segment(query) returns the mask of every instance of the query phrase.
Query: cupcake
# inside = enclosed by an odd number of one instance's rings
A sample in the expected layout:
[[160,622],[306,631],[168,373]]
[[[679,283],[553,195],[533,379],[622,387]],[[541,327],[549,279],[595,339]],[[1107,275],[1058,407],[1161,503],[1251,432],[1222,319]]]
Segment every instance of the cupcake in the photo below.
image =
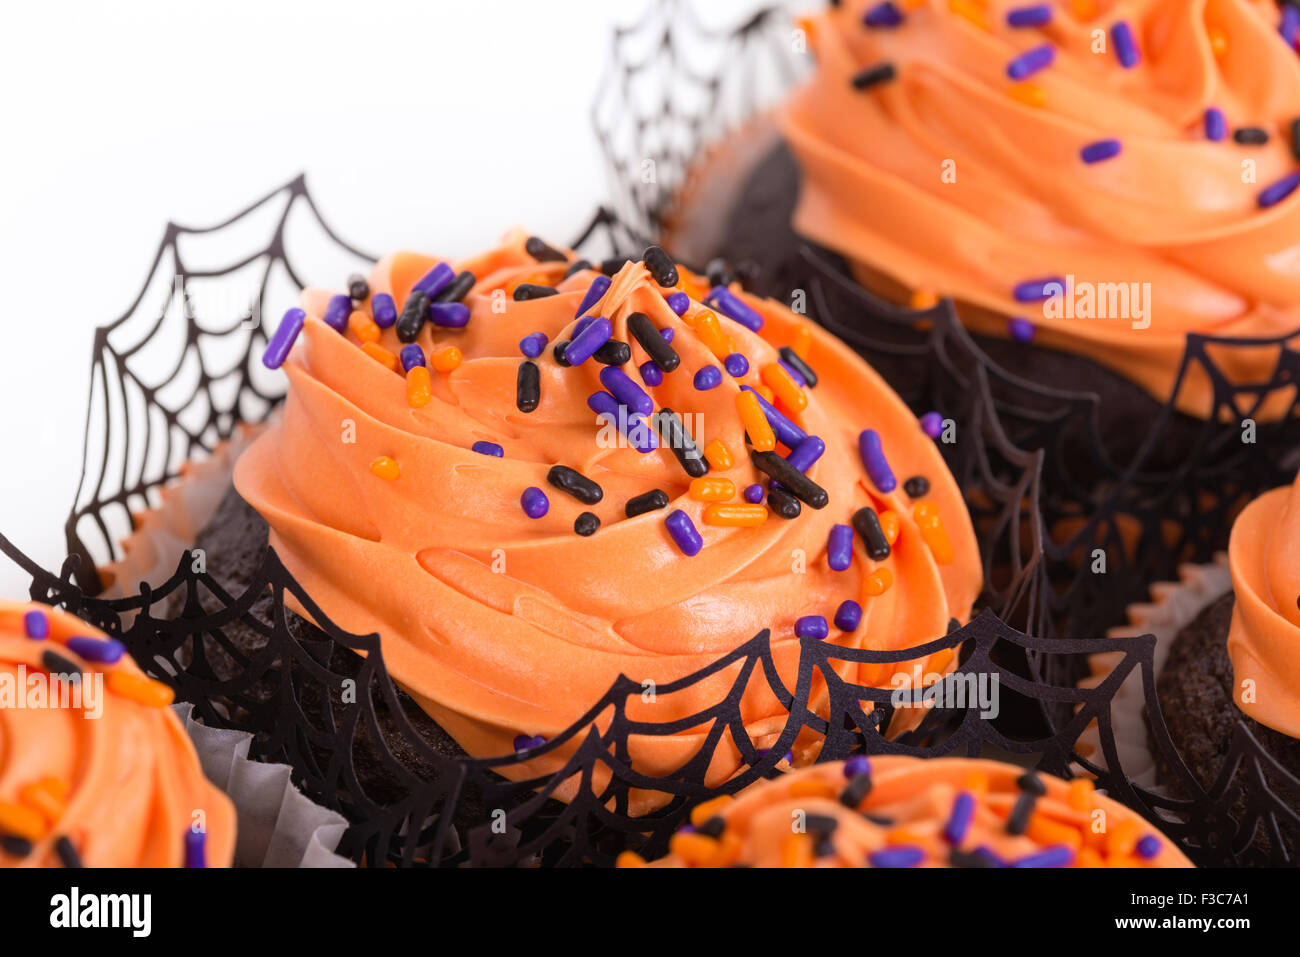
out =
[[171,690],[147,677],[125,653],[122,645],[68,614],[42,605],[0,603],[0,831],[0,863],[6,866],[169,867],[230,866],[235,846],[236,816],[230,800],[204,777],[193,745],[170,708]]
[[[859,757],[820,764],[753,785],[735,798],[719,798],[696,807],[690,823],[671,838],[669,855],[650,864],[657,867],[1077,867],[1192,867],[1178,848],[1134,812],[1095,791],[1088,779],[1063,780],[996,761],[961,758],[922,759],[898,756]],[[618,859],[620,867],[644,866],[645,861],[628,851]]]
[[[511,234],[500,247],[455,265],[409,252],[391,255],[342,293],[309,289],[269,341],[265,363],[289,376],[285,407],[236,460],[232,491],[199,537],[211,573],[237,595],[269,544],[325,615],[347,632],[379,634],[386,666],[407,697],[405,715],[432,748],[448,755],[533,755],[499,770],[516,777],[553,773],[578,742],[552,743],[625,675],[646,691],[629,699],[629,718],[660,723],[687,717],[723,699],[740,672],[736,663],[680,691],[658,693],[770,628],[773,663],[785,686],[794,688],[801,641],[822,640],[853,648],[904,649],[933,640],[967,618],[982,583],[977,546],[963,501],[930,436],[888,387],[849,348],[781,306],[732,286],[711,288],[652,246],[643,259],[592,264],[523,234]],[[745,691],[746,741],[719,741],[706,778],[719,784],[771,745],[790,720],[786,708],[759,681]],[[689,727],[674,735],[633,737],[630,759],[638,771],[661,775],[678,769],[706,743],[707,728]],[[946,673],[956,665],[950,651],[921,662],[836,666],[847,679],[887,687],[895,670]],[[397,798],[403,785],[362,778],[367,794]],[[252,650],[260,637],[234,622],[226,635]],[[815,677],[810,706],[825,706],[825,679]],[[816,744],[799,740],[793,758],[804,761]],[[310,641],[314,625],[297,618],[290,624]],[[382,759],[374,758],[365,775],[383,777]],[[398,756],[420,766],[419,748]],[[604,727],[607,710],[587,718]]]

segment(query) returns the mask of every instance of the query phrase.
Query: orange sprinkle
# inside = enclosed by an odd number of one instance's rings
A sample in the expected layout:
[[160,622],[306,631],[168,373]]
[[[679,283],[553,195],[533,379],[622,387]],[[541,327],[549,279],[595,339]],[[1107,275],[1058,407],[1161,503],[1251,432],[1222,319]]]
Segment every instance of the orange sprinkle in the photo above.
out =
[[1083,847],[1078,851],[1075,862],[1075,866],[1081,868],[1099,868],[1103,866],[1103,861],[1100,855],[1093,849],[1089,847]]
[[815,778],[803,778],[791,784],[789,790],[789,797],[795,799],[810,797],[821,798],[837,798],[839,793],[831,783]]
[[161,708],[169,706],[174,699],[174,692],[170,687],[144,676],[121,670],[116,670],[108,674],[108,688],[116,694],[146,707]]
[[366,354],[391,370],[396,371],[399,364],[398,357],[389,350],[372,342],[364,342],[360,349]]
[[703,513],[703,520],[706,525],[733,527],[756,527],[765,523],[769,513],[767,508],[760,504],[723,504],[715,503],[707,506]]
[[349,327],[353,333],[363,343],[375,343],[381,338],[381,329],[364,311],[356,310],[350,314],[348,322]]
[[1082,839],[1077,829],[1052,819],[1040,813],[1033,813],[1030,818],[1025,833],[1027,837],[1043,845],[1064,844],[1075,850],[1080,848]]
[[942,565],[950,564],[954,559],[955,555],[953,547],[937,509],[932,503],[922,502],[914,506],[913,515],[923,539],[930,548],[936,562]]
[[623,851],[617,856],[615,864],[616,868],[641,868],[646,867],[646,861],[638,854],[632,851]]
[[41,815],[35,811],[20,804],[0,802],[0,831],[32,841],[39,841],[46,834],[46,824]]
[[1228,52],[1228,34],[1224,32],[1223,27],[1210,27],[1210,47],[1216,57],[1221,57]]
[[406,399],[414,410],[429,404],[429,400],[433,397],[429,390],[429,370],[427,366],[412,366],[406,372]]
[[730,479],[723,477],[705,477],[694,478],[689,485],[688,494],[691,498],[698,501],[715,502],[727,501],[735,497],[736,491],[734,482]]
[[66,784],[56,778],[47,778],[25,786],[19,790],[19,801],[42,816],[48,825],[53,826],[63,814],[65,808]]
[[693,316],[693,327],[701,341],[718,359],[722,360],[729,354],[731,350],[728,338],[723,332],[716,314],[708,309],[702,309]]
[[1105,843],[1105,850],[1107,858],[1126,857],[1133,853],[1138,837],[1138,823],[1130,818],[1122,821],[1107,833]]
[[400,474],[400,469],[398,463],[393,459],[387,456],[381,456],[370,463],[369,467],[372,473],[378,477],[385,480],[390,481],[396,480]]
[[730,469],[733,465],[733,459],[729,449],[721,440],[714,439],[705,446],[704,453],[706,459],[712,468],[722,471]]
[[879,567],[866,576],[865,583],[866,593],[872,597],[877,597],[884,594],[893,585],[893,575],[889,568]]
[[887,837],[888,842],[892,844],[900,843],[909,844],[918,844],[923,845],[925,842],[922,838],[913,832],[904,828],[893,828],[888,832]]
[[1010,95],[1018,101],[1028,106],[1039,108],[1044,107],[1046,100],[1045,92],[1041,86],[1028,82],[1013,83],[1007,88]]
[[988,29],[987,20],[983,10],[970,0],[949,0],[949,10],[967,20],[977,27],[984,30]]
[[431,367],[441,373],[450,373],[459,367],[462,363],[463,359],[461,351],[455,346],[448,346],[430,355],[429,360]]
[[883,533],[888,543],[892,546],[896,543],[900,530],[900,520],[898,514],[890,509],[879,513],[878,519]]
[[969,791],[977,797],[981,797],[987,794],[989,787],[989,779],[985,772],[976,770],[968,773],[965,780],[964,788]]
[[773,403],[775,400],[775,396],[772,390],[764,384],[760,383],[753,387],[756,393],[758,393],[766,402]]
[[1096,16],[1097,10],[1095,0],[1071,0],[1071,9],[1076,19],[1083,21],[1089,20]]
[[701,803],[693,808],[690,814],[690,822],[697,827],[713,817],[717,816],[734,801],[734,797],[730,795],[721,795]]
[[795,329],[791,347],[794,352],[806,361],[812,344],[812,333],[807,323],[800,323]]
[[739,391],[735,397],[735,407],[752,444],[756,451],[773,451],[777,445],[775,435],[763,412],[756,395],[747,391]]
[[806,394],[797,384],[784,367],[777,363],[771,363],[763,368],[761,372],[761,380],[770,387],[778,399],[791,410],[798,412],[804,410],[807,406],[808,402]]
[[781,847],[780,866],[784,868],[805,868],[810,867],[813,860],[813,849],[811,840],[807,834],[790,834],[783,839]]
[[669,844],[669,853],[679,857],[687,866],[704,866],[712,861],[717,851],[717,842],[713,839],[695,832],[678,832],[671,837]]
[[938,298],[932,291],[919,289],[913,292],[909,299],[910,308],[914,310],[927,310],[933,308],[938,302]]
[[1066,799],[1068,806],[1077,811],[1086,813],[1092,809],[1092,798],[1094,787],[1092,780],[1079,778],[1071,782],[1067,790]]
[[43,790],[60,802],[66,802],[70,791],[70,783],[65,779],[53,776],[47,776],[39,781],[36,786]]

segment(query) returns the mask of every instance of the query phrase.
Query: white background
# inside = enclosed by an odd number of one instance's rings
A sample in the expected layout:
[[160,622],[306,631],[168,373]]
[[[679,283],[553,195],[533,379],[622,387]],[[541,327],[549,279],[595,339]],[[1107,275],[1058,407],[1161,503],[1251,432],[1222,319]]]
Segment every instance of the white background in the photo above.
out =
[[[373,252],[405,247],[459,257],[490,245],[514,224],[567,242],[608,192],[588,112],[609,57],[612,26],[638,20],[645,0],[462,0],[458,2],[181,2],[43,3],[7,4],[0,60],[0,255],[5,303],[0,356],[0,531],[48,568],[56,570],[64,554],[62,527],[77,485],[93,331],[129,306],[168,218],[189,225],[214,224],[303,170],[325,217],[344,237]],[[707,0],[706,19],[725,24],[758,4],[744,0]],[[25,597],[27,578],[0,558],[0,597]]]

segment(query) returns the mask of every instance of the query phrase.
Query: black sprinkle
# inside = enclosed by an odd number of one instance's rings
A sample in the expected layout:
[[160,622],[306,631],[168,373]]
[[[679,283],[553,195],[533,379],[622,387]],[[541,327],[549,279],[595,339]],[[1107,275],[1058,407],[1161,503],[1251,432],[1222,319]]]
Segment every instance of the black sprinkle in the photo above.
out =
[[0,847],[5,853],[15,857],[24,858],[31,853],[33,846],[29,840],[16,835],[5,835],[0,837]]
[[1020,835],[1024,834],[1038,798],[1035,794],[1026,791],[1021,793],[1018,797],[1006,824],[1006,832],[1011,835]]
[[988,868],[996,866],[995,862],[986,854],[963,851],[958,848],[952,848],[949,854],[949,863],[955,868]]
[[628,500],[625,506],[625,514],[629,519],[645,513],[662,509],[667,507],[669,503],[669,497],[663,490],[655,489]]
[[553,345],[553,355],[557,364],[563,367],[569,367],[572,365],[565,359],[565,350],[571,340],[561,340]]
[[883,815],[863,814],[864,818],[874,824],[881,827],[890,828],[894,827],[896,823],[895,819]]
[[1045,786],[1042,781],[1036,773],[1030,771],[1020,776],[1017,780],[1017,786],[1023,791],[1040,797],[1046,795],[1047,791]]
[[51,650],[47,650],[42,653],[42,665],[53,675],[64,675],[72,682],[81,681],[82,669],[78,664],[63,656]]
[[854,513],[851,520],[853,527],[862,540],[868,556],[875,561],[883,561],[891,555],[891,547],[882,529],[876,512],[870,507],[863,507]]
[[612,257],[604,260],[600,263],[600,269],[603,274],[609,277],[613,276],[623,268],[629,260],[625,257]]
[[540,383],[539,368],[533,361],[525,360],[520,364],[517,376],[517,384],[516,403],[519,410],[526,413],[534,411],[538,406],[540,399]]
[[524,245],[525,251],[539,262],[562,262],[568,259],[566,255],[552,247],[539,237],[529,236]]
[[1300,117],[1289,123],[1289,139],[1290,147],[1293,157],[1300,161]]
[[1267,131],[1260,127],[1247,126],[1234,130],[1233,137],[1238,144],[1245,145],[1262,145],[1267,143],[1270,137]]
[[588,259],[579,259],[572,263],[566,271],[564,277],[567,279],[578,272],[586,270],[590,270],[594,267]]
[[550,484],[585,504],[594,505],[603,499],[603,490],[598,484],[569,467],[557,465],[548,470],[547,480]]
[[806,817],[806,825],[809,832],[820,835],[829,835],[834,833],[838,826],[838,821],[834,816],[815,814],[808,814]]
[[833,841],[828,836],[821,836],[816,842],[814,846],[814,855],[819,858],[829,857],[836,853]]
[[798,499],[782,489],[773,487],[768,490],[767,504],[775,514],[786,519],[793,519],[799,517],[802,507]]
[[358,303],[366,301],[370,295],[370,291],[368,283],[362,275],[358,274],[352,274],[348,279],[348,288],[350,297],[353,301]]
[[558,290],[553,287],[529,283],[520,283],[515,289],[513,295],[514,301],[526,301],[554,296],[558,294]]
[[657,245],[648,246],[643,255],[643,260],[647,269],[657,284],[662,287],[675,287],[679,281],[679,275],[676,265],[664,250]]
[[869,794],[873,783],[871,775],[866,773],[861,773],[853,776],[840,796],[840,801],[845,807],[856,809]]
[[575,519],[574,526],[574,530],[579,536],[588,537],[594,534],[598,529],[600,525],[600,518],[591,512],[583,512]]
[[930,491],[930,484],[927,478],[922,475],[916,475],[906,480],[904,484],[904,490],[907,495],[914,499],[922,497]]
[[82,868],[84,865],[76,849],[69,838],[65,835],[58,837],[54,848],[65,868]]
[[468,270],[458,273],[450,284],[434,297],[434,302],[460,302],[474,286],[477,280],[474,274]]
[[864,69],[855,74],[851,79],[851,85],[857,90],[866,90],[882,83],[894,80],[897,74],[894,64],[890,62],[884,62]]
[[756,467],[775,480],[802,502],[816,509],[824,508],[829,503],[829,497],[824,489],[801,472],[786,459],[774,452],[761,452],[751,451],[751,459]]
[[652,422],[666,444],[690,477],[697,478],[707,474],[709,470],[708,464],[676,412],[666,407],[652,416]]
[[705,836],[716,839],[722,834],[725,829],[725,821],[721,816],[715,815],[705,821],[697,827],[697,832]]
[[778,350],[783,361],[797,372],[805,381],[809,388],[815,387],[819,380],[814,370],[789,346],[783,346]]
[[627,317],[628,330],[645,351],[665,374],[673,371],[680,365],[680,357],[655,326],[646,314],[639,312],[634,312]]
[[418,289],[412,291],[405,302],[402,314],[395,325],[399,341],[410,344],[416,340],[427,319],[429,299],[426,293]]
[[709,262],[706,268],[706,276],[712,286],[729,286],[735,279],[729,263],[725,259],[716,258]]
[[592,358],[601,364],[615,366],[622,366],[631,360],[632,355],[630,346],[621,340],[611,339],[594,352]]

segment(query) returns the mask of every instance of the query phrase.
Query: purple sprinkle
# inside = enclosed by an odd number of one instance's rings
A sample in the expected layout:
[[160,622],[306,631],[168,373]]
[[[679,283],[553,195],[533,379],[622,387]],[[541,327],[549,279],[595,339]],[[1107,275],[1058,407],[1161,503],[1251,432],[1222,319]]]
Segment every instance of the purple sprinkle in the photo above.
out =
[[650,359],[639,367],[639,372],[643,381],[647,386],[654,387],[661,385],[664,380],[664,373],[657,363]]
[[795,448],[807,437],[806,433],[772,405],[750,386],[741,386],[742,390],[753,393],[757,398],[759,405],[777,437],[779,441],[791,449]]
[[1283,4],[1279,32],[1288,46],[1294,48],[1296,44],[1297,37],[1300,33],[1300,10],[1289,4]]
[[921,427],[924,433],[932,439],[936,439],[942,434],[943,426],[943,417],[936,411],[931,411],[926,413],[921,417],[920,422]]
[[834,571],[843,571],[849,568],[852,560],[853,540],[853,530],[850,525],[836,524],[832,526],[828,538],[828,565]]
[[973,854],[982,857],[995,867],[1005,867],[1006,863],[1002,860],[996,852],[986,845],[980,845],[974,849]]
[[664,298],[670,309],[678,316],[683,315],[689,307],[690,301],[689,297],[685,292],[677,291]]
[[1204,116],[1204,128],[1207,139],[1217,142],[1225,139],[1227,135],[1227,124],[1225,114],[1218,107],[1207,107]]
[[754,332],[759,331],[765,322],[760,314],[723,286],[714,286],[706,298],[706,302],[715,309]]
[[404,372],[408,372],[414,367],[426,365],[426,359],[421,347],[414,343],[405,345],[400,351],[399,358]]
[[833,620],[836,627],[845,632],[852,632],[857,628],[861,620],[862,610],[860,604],[852,600],[846,600],[839,607]]
[[802,388],[806,386],[806,381],[801,373],[783,360],[778,359],[778,365],[785,370],[799,387]]
[[549,510],[549,499],[543,490],[534,486],[525,489],[521,496],[521,505],[524,512],[530,519],[538,519],[546,515]]
[[1039,852],[1023,857],[1011,862],[1010,866],[1014,868],[1049,868],[1068,867],[1074,862],[1075,853],[1068,845],[1054,845]]
[[588,407],[599,416],[604,417],[617,426],[636,450],[644,454],[654,450],[658,447],[657,433],[647,425],[643,416],[635,412],[631,412],[608,392],[596,391],[587,398]]
[[788,462],[801,472],[806,472],[824,453],[826,447],[824,441],[818,436],[810,435],[800,442],[790,453],[787,457]]
[[281,367],[288,355],[305,322],[306,314],[302,308],[292,308],[286,311],[276,330],[269,340],[262,359],[264,366],[273,370]]
[[681,551],[687,556],[692,557],[698,554],[703,546],[703,541],[688,514],[679,509],[673,512],[666,518],[665,522],[670,534]]
[[332,296],[323,315],[323,321],[336,331],[343,332],[347,325],[347,321],[352,309],[352,301],[349,295],[340,294]]
[[470,320],[470,308],[462,302],[435,302],[429,304],[428,309],[430,318],[435,325],[445,328],[464,328]]
[[1140,54],[1130,26],[1127,22],[1122,20],[1115,23],[1111,29],[1111,35],[1117,57],[1122,67],[1130,70],[1140,62]]
[[902,12],[889,0],[884,0],[866,11],[861,20],[867,28],[891,28],[899,26],[904,20]]
[[546,743],[546,739],[542,736],[531,736],[522,734],[515,737],[513,745],[516,752],[528,751],[533,749],[542,747]]
[[1048,44],[1030,49],[1010,61],[1005,69],[1009,79],[1019,81],[1051,66],[1054,60],[1054,48]]
[[522,354],[529,358],[535,358],[539,356],[548,344],[549,340],[544,332],[539,331],[530,334],[519,341],[519,347]]
[[1014,28],[1020,28],[1041,26],[1050,22],[1052,15],[1051,7],[1045,3],[1036,5],[1014,8],[1008,11],[1006,18],[1007,25]]
[[724,361],[724,366],[728,374],[736,378],[742,377],[748,373],[750,366],[748,359],[742,354],[738,353],[732,353],[727,356]]
[[68,649],[85,660],[108,664],[114,663],[121,659],[126,648],[120,641],[110,638],[101,640],[89,637],[71,637],[66,643]]
[[184,844],[184,867],[194,869],[206,868],[206,832],[190,828],[185,831]]
[[762,503],[765,493],[762,485],[755,483],[746,487],[743,492],[743,496],[746,501],[751,504],[758,504]]
[[397,319],[397,310],[392,296],[387,293],[377,293],[372,298],[372,306],[373,322],[382,329],[391,327]]
[[1159,855],[1161,848],[1161,841],[1154,835],[1148,834],[1139,839],[1135,849],[1138,856],[1145,860],[1150,860],[1155,858]]
[[582,300],[576,313],[575,318],[581,317],[604,296],[610,287],[611,281],[609,277],[600,276],[595,279]]
[[1007,325],[1008,333],[1013,340],[1023,343],[1031,342],[1035,335],[1035,327],[1031,321],[1023,317],[1014,317],[1009,319]]
[[958,845],[965,839],[973,819],[976,805],[974,796],[969,791],[961,791],[956,796],[951,814],[944,828],[944,835],[946,840],[953,845]]
[[599,390],[589,395],[587,401],[588,407],[599,416],[606,416],[616,423],[619,413],[619,404],[611,393]]
[[1092,164],[1113,158],[1121,153],[1122,145],[1118,139],[1106,139],[1085,145],[1080,151],[1081,160],[1088,164]]
[[843,771],[845,777],[850,779],[859,775],[864,774],[870,775],[872,771],[871,763],[868,756],[859,754],[852,756],[846,760]]
[[1063,294],[1065,287],[1065,280],[1061,277],[1045,277],[1043,278],[1026,280],[1016,284],[1013,290],[1013,297],[1020,302],[1038,302],[1048,300],[1055,296]]
[[49,620],[43,611],[33,609],[24,613],[24,627],[26,636],[33,640],[43,640],[47,638],[49,633]]
[[1300,170],[1289,174],[1261,191],[1257,197],[1257,204],[1262,208],[1273,206],[1287,197],[1300,185]]
[[722,373],[717,367],[709,366],[698,370],[693,377],[693,383],[695,388],[700,391],[708,391],[720,385],[722,381]]
[[915,845],[900,844],[885,848],[868,854],[868,860],[871,866],[879,868],[909,868],[916,867],[924,861],[925,855],[924,849]]
[[660,333],[665,343],[670,344],[672,343],[674,336],[674,330],[671,328],[662,328]]
[[600,383],[620,402],[633,411],[642,415],[647,415],[654,411],[654,403],[650,396],[618,366],[605,366],[599,373]]
[[597,317],[573,337],[565,349],[564,355],[567,362],[573,366],[581,365],[590,358],[593,353],[611,339],[613,330],[611,321],[604,317]]
[[795,624],[794,631],[797,636],[802,638],[825,639],[829,633],[827,621],[823,616],[812,615],[798,618]]
[[471,445],[472,451],[480,454],[497,457],[504,457],[504,452],[503,447],[498,444],[486,441],[477,441]]
[[447,287],[454,280],[455,273],[451,266],[445,263],[438,263],[413,286],[413,290],[417,289],[423,291],[431,300]]
[[898,484],[884,453],[880,436],[875,430],[867,429],[861,432],[859,438],[859,452],[867,474],[879,491],[886,493],[892,492]]

